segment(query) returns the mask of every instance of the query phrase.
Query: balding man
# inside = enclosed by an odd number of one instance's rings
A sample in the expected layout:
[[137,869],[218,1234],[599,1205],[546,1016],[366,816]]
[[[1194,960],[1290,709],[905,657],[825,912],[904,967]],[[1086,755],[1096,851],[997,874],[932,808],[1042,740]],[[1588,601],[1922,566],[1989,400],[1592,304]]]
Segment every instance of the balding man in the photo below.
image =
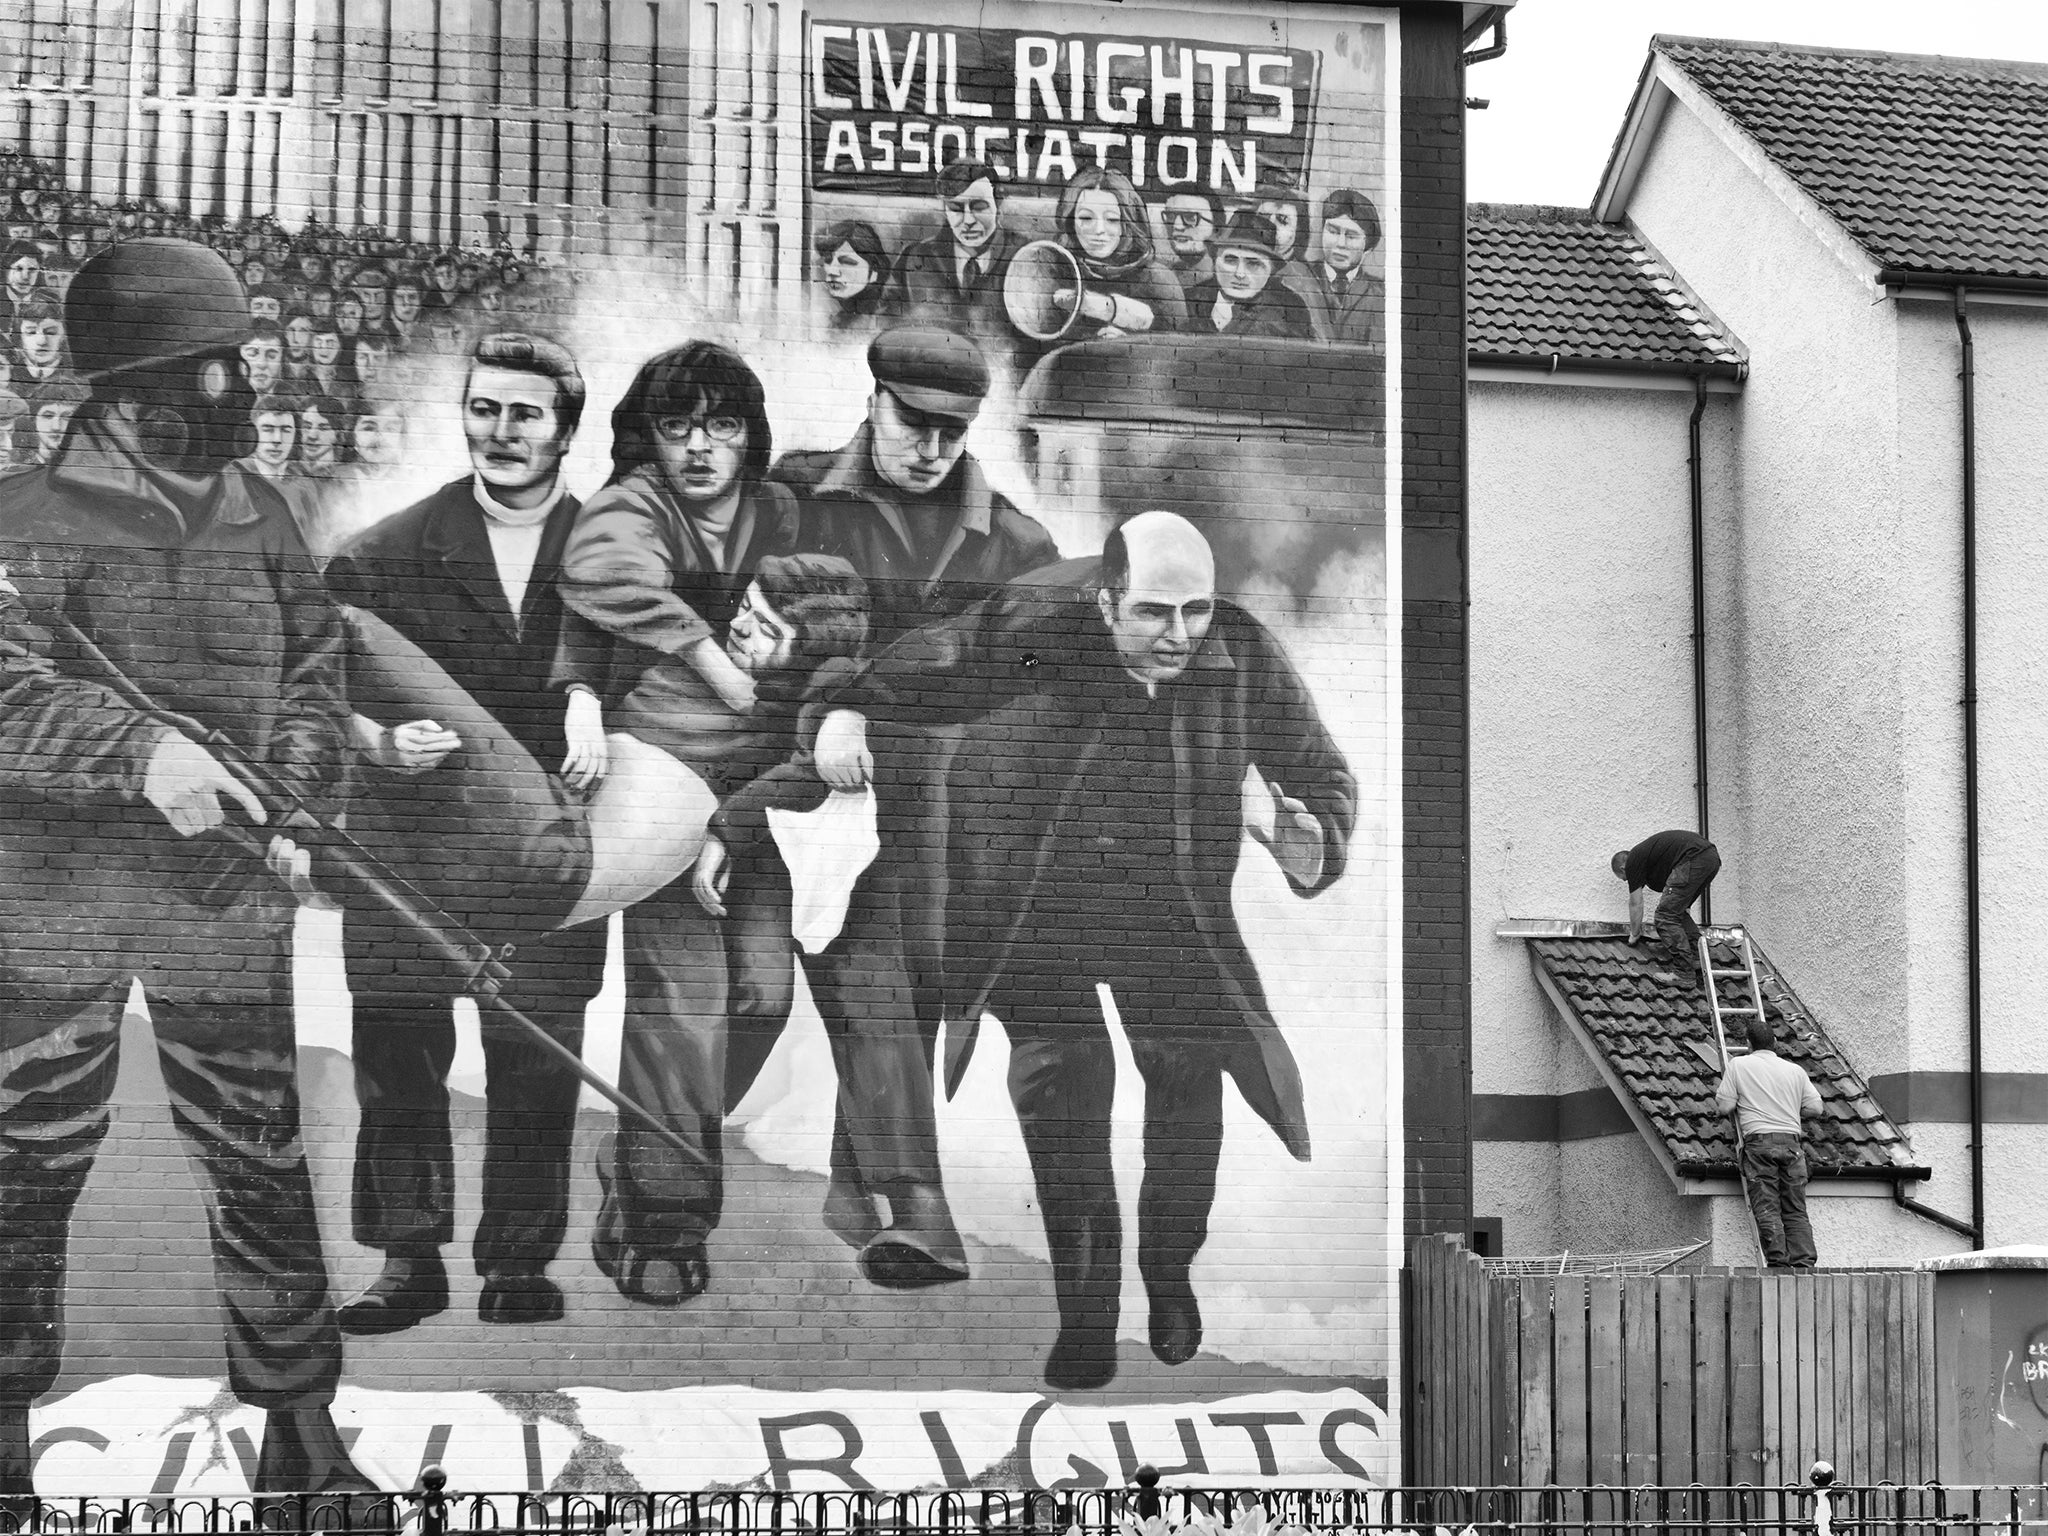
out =
[[[1203,1333],[1190,1267],[1206,1239],[1222,1141],[1222,1080],[1226,1073],[1299,1160],[1310,1153],[1299,1071],[1268,1005],[1232,908],[1231,886],[1246,831],[1270,851],[1299,895],[1314,896],[1341,875],[1355,815],[1355,778],[1278,642],[1250,613],[1217,597],[1214,557],[1201,532],[1179,515],[1154,510],[1113,531],[1100,558],[1055,564],[888,648],[836,699],[818,740],[818,768],[827,781],[859,771],[867,716],[892,727],[969,723],[948,777],[947,1088],[959,1084],[983,1010],[1000,1018],[1012,1043],[1009,1080],[1043,1211],[1061,1323],[1045,1372],[1055,1388],[1099,1388],[1115,1376],[1122,1235],[1109,1136],[1116,1059],[1096,988],[1107,983],[1145,1085],[1144,1177],[1139,1199],[1139,1266],[1149,1296],[1151,1349],[1169,1365],[1194,1358]],[[1247,769],[1258,769],[1258,793],[1246,793]]]

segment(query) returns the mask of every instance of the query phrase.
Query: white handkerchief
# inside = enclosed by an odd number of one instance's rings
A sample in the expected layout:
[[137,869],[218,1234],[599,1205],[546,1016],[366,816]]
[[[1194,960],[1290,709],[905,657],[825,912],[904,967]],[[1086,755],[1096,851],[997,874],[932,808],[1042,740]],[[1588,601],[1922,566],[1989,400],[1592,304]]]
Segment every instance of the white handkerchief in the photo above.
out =
[[833,790],[816,810],[798,812],[771,807],[767,812],[769,829],[789,875],[792,888],[792,934],[806,954],[816,954],[835,939],[841,931],[854,885],[880,851],[875,799],[871,787],[853,791]]

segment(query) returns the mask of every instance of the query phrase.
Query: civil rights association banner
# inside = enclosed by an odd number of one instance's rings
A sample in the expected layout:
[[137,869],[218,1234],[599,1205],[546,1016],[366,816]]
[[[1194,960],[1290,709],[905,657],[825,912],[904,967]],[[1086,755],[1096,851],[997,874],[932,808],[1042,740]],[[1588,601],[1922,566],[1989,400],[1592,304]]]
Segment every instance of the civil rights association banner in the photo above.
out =
[[1124,173],[1138,186],[1194,186],[1247,195],[1263,182],[1298,185],[1308,164],[1316,115],[1319,57],[1312,49],[1232,45],[1198,36],[952,28],[814,18],[807,33],[812,185],[822,190],[922,192],[935,171],[954,159],[986,161],[1007,181],[1055,191],[1079,170],[1094,165]]

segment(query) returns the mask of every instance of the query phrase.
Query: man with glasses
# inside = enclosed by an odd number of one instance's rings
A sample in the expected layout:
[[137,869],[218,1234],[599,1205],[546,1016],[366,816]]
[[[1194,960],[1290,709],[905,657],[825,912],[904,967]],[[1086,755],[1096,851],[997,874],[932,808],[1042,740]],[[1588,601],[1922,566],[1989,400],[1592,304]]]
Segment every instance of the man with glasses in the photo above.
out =
[[1124,1243],[1111,1133],[1117,1055],[1098,989],[1107,986],[1145,1091],[1136,1255],[1148,1303],[1152,1354],[1171,1367],[1195,1358],[1204,1334],[1192,1267],[1206,1243],[1225,1139],[1225,1077],[1298,1161],[1311,1154],[1301,1076],[1242,931],[1234,890],[1247,836],[1268,850],[1296,896],[1314,897],[1342,875],[1356,816],[1357,782],[1281,643],[1250,613],[1218,595],[1215,554],[1202,532],[1175,511],[1144,511],[1111,531],[1100,558],[1055,566],[874,657],[867,669],[823,690],[815,763],[829,784],[836,759],[873,715],[880,736],[949,720],[964,728],[944,801],[951,821],[946,968],[950,997],[945,1084],[958,1087],[984,1011],[1001,1021],[1011,1045],[1007,1073],[1044,1223],[1060,1326],[1046,1362],[1046,1382],[1062,1391],[1102,1388],[1117,1374]]
[[1224,223],[1224,208],[1220,195],[1207,187],[1180,187],[1167,196],[1161,206],[1161,216],[1171,253],[1172,269],[1186,291],[1214,278],[1214,265],[1210,245]]
[[[563,557],[560,591],[579,624],[570,636],[622,696],[610,712],[612,728],[672,756],[718,795],[741,787],[787,753],[756,717],[756,679],[727,652],[728,633],[761,560],[794,549],[798,511],[793,491],[764,481],[773,449],[761,379],[738,353],[714,343],[694,340],[644,362],[613,413],[612,473],[578,516]],[[624,1297],[647,1306],[679,1307],[711,1283],[707,1243],[722,1210],[727,996],[722,940],[679,880],[627,910],[623,920],[625,1006],[618,1085],[695,1150],[687,1159],[663,1138],[627,1121],[598,1148],[604,1194],[593,1232],[593,1256]]]

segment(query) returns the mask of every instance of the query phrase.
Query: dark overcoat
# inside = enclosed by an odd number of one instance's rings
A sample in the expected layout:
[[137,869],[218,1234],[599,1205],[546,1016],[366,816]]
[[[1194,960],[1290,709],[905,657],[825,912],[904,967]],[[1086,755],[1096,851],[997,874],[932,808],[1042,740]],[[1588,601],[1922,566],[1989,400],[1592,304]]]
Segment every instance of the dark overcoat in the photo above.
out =
[[[1087,895],[1054,878],[1061,842],[1086,837],[1097,812],[1086,787],[1113,778],[1117,711],[1132,689],[1096,607],[1093,586],[1100,562],[1084,559],[1049,567],[952,619],[914,633],[878,656],[832,701],[896,722],[971,722],[948,777],[950,898],[945,943],[949,1019],[974,1021],[1026,945],[1114,942],[1112,935],[1079,932]],[[1154,895],[1186,916],[1197,936],[1198,973],[1183,978],[1189,992],[1223,1004],[1238,1037],[1215,1046],[1246,1099],[1298,1158],[1308,1158],[1309,1140],[1299,1069],[1274,1017],[1232,909],[1232,884],[1243,845],[1243,784],[1249,766],[1305,804],[1323,832],[1321,869],[1297,894],[1311,897],[1341,877],[1356,814],[1357,782],[1303,682],[1270,632],[1241,607],[1220,601],[1209,633],[1186,672],[1159,687],[1172,706],[1174,868]],[[948,1044],[947,1083],[957,1086],[972,1039],[971,1024]]]
[[471,476],[464,476],[363,532],[338,553],[325,573],[337,599],[376,614],[418,647],[509,730],[545,768],[555,768],[564,756],[565,689],[570,681],[583,681],[599,692],[604,678],[565,675],[558,670],[565,610],[557,579],[579,502],[566,494],[549,514],[518,617],[513,614],[503,588]]

